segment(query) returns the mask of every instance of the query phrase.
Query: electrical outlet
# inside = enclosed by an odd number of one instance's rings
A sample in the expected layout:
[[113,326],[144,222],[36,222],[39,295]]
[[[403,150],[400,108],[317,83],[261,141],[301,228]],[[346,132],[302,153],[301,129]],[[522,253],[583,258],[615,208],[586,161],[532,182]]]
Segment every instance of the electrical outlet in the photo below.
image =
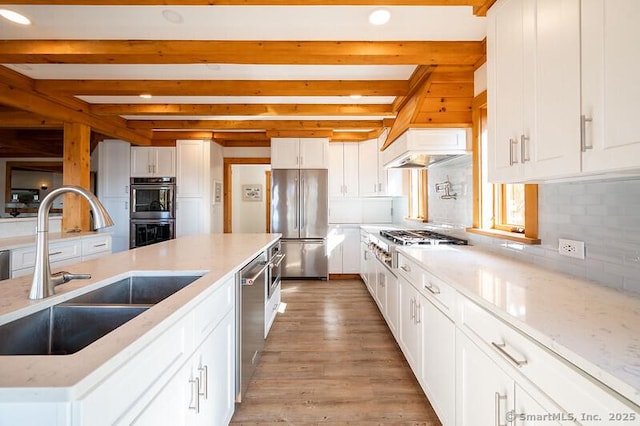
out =
[[559,246],[558,251],[560,255],[581,259],[585,259],[585,249],[584,242],[565,239],[559,239]]

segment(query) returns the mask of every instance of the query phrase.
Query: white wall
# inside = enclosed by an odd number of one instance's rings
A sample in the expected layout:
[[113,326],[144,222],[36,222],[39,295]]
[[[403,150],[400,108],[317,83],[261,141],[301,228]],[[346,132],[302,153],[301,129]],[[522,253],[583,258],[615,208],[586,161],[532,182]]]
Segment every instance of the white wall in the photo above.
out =
[[[266,209],[267,201],[265,172],[271,169],[269,165],[232,165],[232,232],[237,233],[261,233],[266,231]],[[242,185],[255,185],[257,184],[262,186],[262,199],[259,201],[246,201],[242,199]]]
[[243,147],[224,147],[223,150],[223,154],[225,158],[237,157],[242,158],[270,158],[271,154],[271,150],[270,147],[257,147],[253,148]]
[[[211,177],[213,187],[213,183],[218,182],[223,183],[224,173],[224,169],[223,148],[219,145],[215,143],[211,143],[210,150]],[[223,233],[224,227],[224,197],[218,202],[214,202],[212,193],[211,220],[211,224],[210,228],[212,233]]]

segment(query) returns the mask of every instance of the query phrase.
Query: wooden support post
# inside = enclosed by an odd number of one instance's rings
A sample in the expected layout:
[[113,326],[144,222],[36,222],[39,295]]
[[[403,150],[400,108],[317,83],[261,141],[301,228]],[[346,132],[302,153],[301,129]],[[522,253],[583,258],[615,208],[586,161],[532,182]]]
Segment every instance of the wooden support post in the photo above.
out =
[[[91,129],[88,125],[77,123],[64,123],[63,173],[63,184],[80,186],[86,189],[90,189],[90,141]],[[73,194],[66,194],[64,199],[62,225],[62,232],[67,232],[90,231],[90,226],[89,205],[84,199],[77,195]]]

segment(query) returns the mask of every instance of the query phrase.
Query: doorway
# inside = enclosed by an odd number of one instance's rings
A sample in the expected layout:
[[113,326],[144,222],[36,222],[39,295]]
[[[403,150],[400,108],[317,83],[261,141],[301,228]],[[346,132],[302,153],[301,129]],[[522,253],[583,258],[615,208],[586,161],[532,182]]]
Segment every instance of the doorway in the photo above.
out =
[[269,232],[270,222],[270,158],[224,158],[224,233],[260,233]]

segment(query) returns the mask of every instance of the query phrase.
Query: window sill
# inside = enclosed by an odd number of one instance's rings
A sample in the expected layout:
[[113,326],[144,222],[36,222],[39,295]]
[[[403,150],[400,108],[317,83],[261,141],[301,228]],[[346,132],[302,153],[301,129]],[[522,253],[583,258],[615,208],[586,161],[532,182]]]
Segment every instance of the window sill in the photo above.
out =
[[405,221],[409,221],[423,223],[428,223],[428,220],[427,220],[420,218],[405,217],[404,219]]
[[523,244],[536,245],[541,245],[541,240],[537,238],[533,238],[527,237],[523,234],[516,233],[494,229],[466,228],[466,232],[490,237],[500,239],[504,239],[513,241],[518,242]]

